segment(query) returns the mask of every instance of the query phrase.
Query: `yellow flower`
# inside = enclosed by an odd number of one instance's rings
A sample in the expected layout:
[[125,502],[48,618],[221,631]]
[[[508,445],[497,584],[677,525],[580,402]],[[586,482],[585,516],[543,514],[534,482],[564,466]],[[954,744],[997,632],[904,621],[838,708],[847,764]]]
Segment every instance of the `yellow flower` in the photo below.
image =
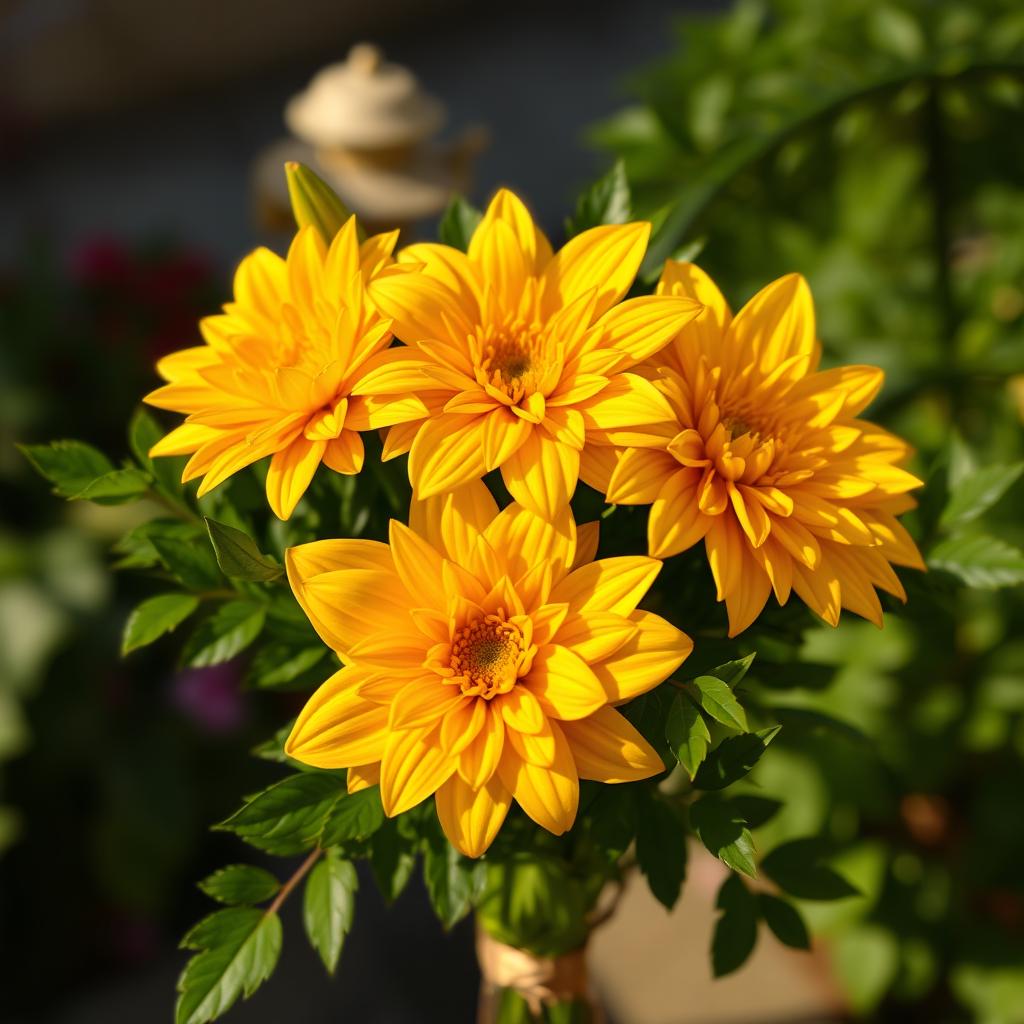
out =
[[433,794],[444,833],[466,856],[480,856],[494,839],[514,798],[533,820],[556,835],[570,829],[576,816],[580,777],[612,783],[645,779],[664,770],[656,752],[613,706],[628,701],[664,681],[690,653],[692,642],[666,621],[636,607],[660,569],[659,561],[641,556],[591,561],[597,544],[597,523],[577,528],[566,506],[552,524],[513,504],[500,513],[484,484],[477,480],[444,497],[413,503],[410,528],[392,520],[389,544],[355,539],[317,541],[288,550],[286,561],[291,587],[313,625],[345,665],[318,689],[300,715],[284,748],[291,757],[320,768],[348,768],[351,792],[379,781],[384,810],[393,817]]
[[416,394],[426,402],[430,417],[391,428],[384,457],[410,452],[409,473],[417,497],[425,498],[445,493],[498,467],[514,500],[541,515],[552,516],[570,500],[577,481],[581,451],[589,441],[629,441],[631,428],[665,419],[670,413],[662,397],[645,379],[625,371],[663,347],[701,308],[691,298],[673,295],[647,296],[618,302],[631,286],[643,256],[650,230],[649,223],[602,226],[580,233],[555,254],[519,199],[504,189],[497,194],[472,237],[467,254],[441,244],[415,244],[401,251],[398,263],[373,281],[368,292],[407,347],[393,350],[390,361],[361,383],[355,393],[380,396]]
[[881,608],[875,587],[905,599],[905,593],[890,563],[924,569],[918,550],[895,516],[916,504],[907,494],[921,482],[900,466],[912,453],[905,441],[858,417],[882,385],[883,371],[864,365],[817,371],[819,353],[811,295],[803,277],[791,274],[765,287],[734,318],[718,289],[706,274],[692,264],[668,262],[658,292],[696,297],[706,307],[701,317],[683,329],[673,343],[642,368],[672,407],[673,417],[657,442],[641,439],[641,446],[587,450],[582,477],[618,504],[651,504],[648,532],[650,554],[664,559],[704,540],[719,599],[726,602],[732,636],[753,623],[773,589],[780,605],[794,592],[828,623],[837,624],[842,606],[881,626]]
[[152,456],[192,454],[182,480],[204,477],[198,492],[201,496],[238,471],[264,457],[272,456],[266,482],[268,501],[278,518],[288,519],[321,462],[341,474],[356,474],[361,468],[365,451],[358,431],[383,426],[421,412],[424,407],[414,396],[390,403],[386,414],[370,398],[353,396],[353,388],[391,342],[391,327],[366,300],[365,285],[389,263],[398,232],[375,236],[359,245],[355,219],[350,218],[328,248],[313,226],[298,231],[285,260],[261,247],[242,260],[234,279],[235,301],[226,305],[222,314],[205,318],[200,325],[205,344],[174,353],[160,361],[156,369],[168,383],[146,396],[148,404],[186,414],[186,421],[151,449]]

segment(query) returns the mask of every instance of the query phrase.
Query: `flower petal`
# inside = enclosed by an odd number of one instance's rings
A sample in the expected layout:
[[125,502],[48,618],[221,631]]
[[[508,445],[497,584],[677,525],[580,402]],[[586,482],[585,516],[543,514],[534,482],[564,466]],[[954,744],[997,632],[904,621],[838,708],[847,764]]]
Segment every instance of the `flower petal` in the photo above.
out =
[[482,480],[477,479],[469,482],[447,494],[423,499],[412,498],[409,515],[410,527],[435,548],[459,564],[465,564],[471,556],[478,537],[498,514],[497,506],[492,495]]
[[537,697],[546,715],[559,719],[572,720],[591,714],[608,701],[605,689],[593,668],[567,648],[556,644],[548,644],[538,649],[530,671],[522,683]]
[[481,856],[493,842],[511,806],[511,793],[496,774],[482,786],[474,790],[459,775],[453,775],[435,793],[435,803],[439,821],[447,838],[463,855],[473,858]]
[[558,836],[572,827],[577,811],[579,799],[579,781],[570,746],[557,723],[550,723],[555,740],[555,757],[551,767],[543,768],[526,763],[512,747],[506,747],[498,771],[499,777],[528,816],[539,825]]
[[476,478],[481,478],[486,471],[484,447],[485,417],[450,414],[429,419],[420,428],[410,450],[409,477],[418,498],[427,498],[451,491]]
[[390,732],[382,757],[380,787],[382,803],[386,814],[393,817],[415,806],[438,789],[455,771],[456,759],[442,749],[436,724],[424,727]]
[[613,612],[625,616],[633,611],[660,571],[662,563],[655,559],[642,556],[620,556],[589,563],[575,570],[554,587],[550,598],[551,602],[567,602],[572,612],[579,613],[592,610]]
[[271,507],[278,519],[287,520],[310,483],[326,448],[326,441],[311,441],[299,436],[288,448],[276,453],[272,458],[266,481],[266,494]]
[[551,438],[540,431],[534,430],[528,439],[501,468],[503,479],[514,499],[521,505],[542,517],[553,519],[570,501],[578,480],[580,452]]
[[666,769],[657,753],[636,729],[619,713],[611,708],[603,708],[587,718],[562,724],[562,728],[571,749],[579,777],[606,783],[623,783],[641,780],[661,773]]
[[604,688],[607,703],[623,703],[650,690],[668,678],[690,654],[694,644],[687,635],[659,616],[643,610],[636,610],[628,617],[637,629],[637,633],[605,660],[592,666],[593,672]]

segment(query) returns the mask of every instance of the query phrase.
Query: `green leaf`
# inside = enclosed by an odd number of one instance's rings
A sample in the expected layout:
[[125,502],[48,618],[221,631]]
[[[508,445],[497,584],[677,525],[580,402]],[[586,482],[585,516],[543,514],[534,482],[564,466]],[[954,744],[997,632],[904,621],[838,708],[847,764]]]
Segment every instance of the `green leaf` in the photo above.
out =
[[707,726],[696,707],[685,694],[679,693],[670,707],[665,728],[665,736],[675,756],[693,780],[707,753],[711,737]]
[[380,798],[379,786],[372,786],[350,794],[346,792],[342,793],[330,812],[323,830],[322,845],[329,846],[352,840],[362,840],[371,836],[383,825],[385,817]]
[[[880,924],[862,923],[838,933],[832,941],[834,951],[833,960],[852,1008],[859,1015],[871,1014],[900,973],[901,945],[895,936]],[[1013,1016],[978,1016],[971,1019],[993,1024],[1011,1024],[1019,1019],[1020,1004],[1016,1003]]]
[[734,690],[740,681],[745,677],[755,658],[755,653],[751,653],[743,658],[730,661],[719,665],[705,674],[711,676],[723,682]]
[[279,957],[282,938],[280,921],[276,914],[267,914],[256,908],[239,907],[219,910],[199,922],[182,940],[182,947],[199,951],[188,963],[178,981],[179,996],[175,1011],[175,1024],[206,1024],[224,1014],[242,994],[247,999],[271,974]]
[[729,797],[727,801],[733,813],[747,823],[749,828],[754,829],[766,824],[784,806],[780,801],[765,797],[747,794],[736,796]]
[[826,859],[829,852],[827,845],[820,838],[811,837],[790,841],[778,847],[765,857],[761,864],[763,872],[788,894],[800,899],[828,901],[859,895],[859,891],[827,864]]
[[303,921],[307,936],[323,962],[329,974],[334,973],[341,953],[345,937],[351,929],[355,904],[355,894],[358,888],[358,879],[354,866],[335,850],[327,850],[322,858],[314,867],[307,879],[304,890],[303,909]]
[[39,473],[54,485],[54,493],[65,498],[72,498],[78,495],[93,481],[113,471],[115,467],[103,453],[87,443],[71,440],[59,440],[46,445],[21,445],[17,446]]
[[754,949],[757,938],[757,902],[738,876],[733,873],[720,887],[715,906],[723,912],[716,922],[712,942],[712,965],[715,978],[721,977],[733,972],[743,965]]
[[468,248],[471,237],[482,218],[482,212],[473,206],[460,196],[453,196],[439,223],[439,238],[441,242],[465,252]]
[[287,161],[285,169],[288,192],[294,218],[299,229],[309,226],[315,227],[328,246],[351,215],[332,188],[307,166],[294,161]]
[[199,883],[199,888],[208,896],[222,903],[234,905],[244,905],[259,904],[273,897],[280,890],[280,883],[274,875],[262,868],[243,864],[235,864],[219,869]]
[[695,698],[702,709],[718,722],[732,729],[745,733],[749,731],[745,713],[727,683],[713,675],[706,675],[695,678],[690,684],[695,693]]
[[253,582],[265,582],[279,578],[284,571],[275,560],[261,553],[254,541],[245,532],[218,522],[208,517],[204,517],[205,522],[219,567],[226,576]]
[[313,682],[320,682],[326,669],[313,673],[313,669],[323,661],[329,649],[322,645],[297,649],[286,643],[262,645],[255,653],[248,669],[247,680],[251,685],[268,689],[282,687],[297,686],[306,681],[306,677],[313,675]]
[[443,927],[448,930],[469,913],[485,882],[485,867],[483,863],[466,858],[456,850],[437,827],[428,838],[424,851],[423,868],[423,877],[431,903]]
[[78,492],[69,496],[73,500],[89,500],[101,504],[119,504],[137,500],[149,491],[151,482],[147,473],[135,468],[122,468],[113,470],[94,479]]
[[756,732],[727,737],[714,749],[698,771],[694,781],[695,788],[708,790],[721,789],[744,777],[756,764],[780,728],[776,726]]
[[757,874],[754,858],[754,845],[752,836],[744,821],[737,812],[732,802],[706,796],[690,806],[689,811],[691,824],[707,849],[731,868],[754,878]]
[[371,840],[370,865],[384,901],[390,904],[401,894],[409,880],[415,866],[415,855],[406,840],[399,834],[396,819],[386,819],[380,828],[376,830]]
[[498,1002],[495,1020],[495,1024],[537,1024],[537,1019],[533,1014],[528,1003],[523,995],[513,988],[503,988],[497,998]]
[[952,537],[942,541],[931,550],[928,561],[932,568],[943,570],[958,577],[969,586],[981,589],[994,589],[1005,586],[1014,586],[1024,581],[1024,552],[1000,539],[986,535]]
[[285,856],[304,852],[316,843],[330,811],[344,793],[344,782],[336,776],[320,773],[301,773],[287,777],[248,800],[242,808],[214,828],[233,832],[252,845],[273,854]]
[[956,486],[940,518],[940,526],[947,531],[953,530],[979,517],[997,502],[1013,485],[1024,471],[1024,461],[1006,465],[991,465],[980,468],[968,476]]
[[165,457],[151,458],[148,453],[153,446],[165,435],[161,426],[148,410],[140,406],[130,420],[128,436],[131,452],[140,465],[155,481],[159,488],[172,498],[178,498],[182,493],[181,472],[186,461],[185,457]]
[[189,639],[182,656],[183,664],[193,667],[205,667],[228,661],[236,656],[254,641],[262,629],[267,611],[264,606],[248,601],[239,600],[226,602],[212,615],[203,621]]
[[760,893],[757,898],[761,916],[779,941],[792,948],[806,950],[810,948],[810,937],[805,923],[799,912],[791,903],[767,893]]
[[125,624],[122,643],[122,656],[152,643],[161,636],[172,631],[199,607],[199,599],[193,595],[182,593],[168,593],[155,596],[144,601],[131,612]]
[[838,735],[853,742],[864,745],[872,745],[871,739],[855,726],[842,720],[813,708],[773,706],[769,707],[771,713],[784,727],[810,732]]
[[215,558],[209,545],[161,531],[148,536],[149,542],[155,550],[160,561],[166,570],[185,586],[195,590],[205,590],[217,588],[222,584],[222,577],[217,566]]
[[652,796],[641,806],[637,830],[636,853],[639,868],[646,877],[652,894],[670,910],[678,899],[685,876],[687,859],[686,831],[682,816],[676,808],[659,797]]
[[113,547],[114,552],[121,556],[115,564],[115,568],[149,568],[162,564],[161,559],[153,543],[154,538],[161,537],[194,545],[198,541],[203,549],[207,546],[197,525],[170,519],[157,518],[140,524],[127,532]]
[[572,237],[588,229],[605,224],[623,224],[631,219],[631,196],[624,163],[621,159],[616,161],[610,171],[595,182],[578,198],[574,216],[566,220],[566,232],[568,237]]

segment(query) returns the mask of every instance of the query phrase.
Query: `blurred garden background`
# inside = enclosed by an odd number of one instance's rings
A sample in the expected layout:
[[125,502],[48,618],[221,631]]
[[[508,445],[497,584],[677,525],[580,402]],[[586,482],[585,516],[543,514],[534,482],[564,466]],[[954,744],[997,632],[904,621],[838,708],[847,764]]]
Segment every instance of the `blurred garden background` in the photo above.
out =
[[[302,693],[254,690],[242,659],[209,669],[176,669],[173,640],[118,658],[125,617],[151,591],[143,577],[110,571],[134,556],[115,541],[155,509],[57,501],[13,445],[77,436],[115,455],[129,452],[123,426],[153,379],[154,358],[195,341],[195,321],[226,299],[234,262],[254,244],[287,245],[260,162],[286,133],[283,110],[319,69],[370,38],[448,108],[447,139],[470,138],[462,177],[477,204],[501,184],[515,188],[555,239],[579,189],[621,158],[637,211],[657,225],[648,270],[681,251],[710,271],[736,308],[768,280],[798,270],[811,281],[826,362],[882,365],[888,382],[869,415],[912,441],[927,488],[909,524],[932,570],[908,581],[909,607],[880,633],[854,618],[804,632],[801,671],[759,690],[785,727],[755,776],[765,795],[786,794],[787,808],[763,830],[773,840],[819,832],[842,850],[836,864],[862,895],[803,907],[817,937],[814,954],[754,961],[724,982],[709,981],[713,886],[694,865],[681,912],[669,923],[659,907],[636,904],[596,950],[597,980],[617,1024],[765,1024],[817,1020],[1001,1024],[1024,1022],[1024,462],[1024,10],[1011,0],[783,0],[731,3],[524,3],[500,12],[464,2],[348,4],[131,4],[111,0],[0,3],[0,843],[0,1021],[144,1021],[169,1018],[180,933],[205,907],[194,880],[238,856],[237,838],[207,831],[246,793],[273,779],[273,767],[248,755],[302,704]],[[228,1020],[470,1021],[477,979],[468,924],[444,937],[415,885],[389,911],[368,884],[334,982],[296,944],[260,997],[233,1010]],[[436,217],[404,218],[408,237],[433,233]],[[622,957],[653,941],[647,963]]]

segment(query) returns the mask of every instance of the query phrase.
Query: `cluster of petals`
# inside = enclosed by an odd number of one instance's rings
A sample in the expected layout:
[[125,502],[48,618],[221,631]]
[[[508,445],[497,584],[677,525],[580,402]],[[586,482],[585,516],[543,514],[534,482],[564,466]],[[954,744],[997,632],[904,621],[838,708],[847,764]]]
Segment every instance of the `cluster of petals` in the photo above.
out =
[[844,607],[881,625],[882,610],[875,587],[905,600],[904,590],[891,564],[924,568],[916,546],[895,517],[916,504],[908,493],[922,482],[902,467],[913,453],[902,439],[859,417],[883,384],[882,370],[868,366],[848,366],[820,371],[812,298],[805,280],[795,273],[767,285],[733,317],[723,295],[707,275],[693,264],[669,261],[658,286],[658,294],[692,297],[704,307],[700,317],[682,328],[673,341],[639,368],[672,408],[672,419],[634,444],[588,448],[583,459],[582,477],[615,504],[650,505],[648,537],[650,555],[666,559],[703,540],[720,601],[726,602],[731,636],[743,630],[759,615],[772,591],[781,605],[795,592],[818,615],[835,626]]
[[615,708],[665,681],[690,653],[691,640],[662,617],[636,608],[662,565],[646,555],[592,560],[597,546],[597,523],[577,527],[567,506],[549,521],[514,503],[500,512],[485,485],[476,480],[443,497],[414,501],[408,527],[392,520],[389,544],[359,539],[321,540],[290,549],[285,560],[293,593],[323,640],[344,665],[313,694],[295,724],[284,749],[297,760],[326,769],[347,768],[351,791],[379,783],[385,813],[395,816],[433,795],[441,825],[452,844],[468,856],[480,856],[493,841],[514,800],[534,822],[557,835],[571,828],[577,812],[580,778],[620,784],[661,773],[664,765],[646,740]]
[[366,299],[366,285],[390,263],[398,231],[358,241],[355,218],[350,218],[328,246],[313,226],[299,230],[285,259],[261,247],[242,260],[234,278],[234,301],[200,323],[204,344],[173,353],[158,362],[157,370],[167,383],[145,396],[147,404],[185,414],[186,420],[151,449],[152,456],[190,455],[182,480],[201,478],[200,496],[248,465],[271,455],[265,487],[269,504],[279,518],[288,519],[321,463],[342,474],[358,474],[365,454],[359,431],[383,426],[422,412],[424,406],[411,394],[381,410],[371,397],[356,393],[363,376],[372,371],[392,342],[391,326]]

